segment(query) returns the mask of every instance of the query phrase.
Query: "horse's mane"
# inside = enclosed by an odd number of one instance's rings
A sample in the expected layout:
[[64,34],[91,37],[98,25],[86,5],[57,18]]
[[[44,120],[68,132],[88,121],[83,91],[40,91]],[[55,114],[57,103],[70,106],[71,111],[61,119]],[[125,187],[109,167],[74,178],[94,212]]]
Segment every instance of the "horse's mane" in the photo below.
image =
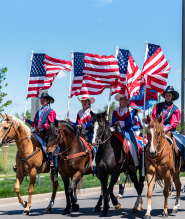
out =
[[64,120],[58,120],[58,122],[70,128],[72,132],[76,135],[77,134],[77,130],[75,126],[69,123]]
[[[16,128],[20,127],[24,128],[23,129],[26,133],[29,139],[31,136],[31,131],[29,127],[21,120],[18,118],[14,116],[12,117],[13,121],[13,122]],[[8,120],[7,117],[3,119],[2,123],[5,122],[9,121]]]
[[163,127],[161,123],[160,124],[157,118],[156,117],[153,121],[152,119],[153,124],[157,126],[157,128],[161,129],[159,130],[162,131],[163,131]]

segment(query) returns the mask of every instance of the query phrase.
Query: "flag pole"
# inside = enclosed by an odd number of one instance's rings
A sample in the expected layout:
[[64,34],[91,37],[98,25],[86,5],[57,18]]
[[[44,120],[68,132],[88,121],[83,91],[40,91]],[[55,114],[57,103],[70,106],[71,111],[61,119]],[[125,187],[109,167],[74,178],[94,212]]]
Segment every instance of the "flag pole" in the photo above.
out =
[[[145,135],[145,121],[143,124],[143,140],[142,155],[142,176],[145,176],[145,171],[144,160],[145,162],[144,155],[144,149]],[[145,118],[145,114],[146,102],[146,85],[144,85],[144,109],[143,118]],[[146,48],[145,55],[144,64],[147,59],[148,47],[148,43],[146,40]]]
[[[30,66],[29,75],[30,76],[31,67],[33,58],[33,50],[32,50],[30,62]],[[28,99],[26,95],[25,109],[24,112],[24,116],[26,116],[27,103],[27,99]],[[28,94],[28,89],[29,79],[28,77],[27,88],[27,92]]]
[[[107,110],[107,120],[108,118],[109,113],[110,103],[112,92],[112,88],[110,88],[109,99]],[[117,45],[116,48],[115,57],[117,58],[119,48],[118,47]]]
[[69,105],[71,94],[71,74],[73,66],[74,54],[72,49],[71,54],[71,59],[72,67],[70,72],[69,81],[68,97],[67,113],[67,117],[69,117]]

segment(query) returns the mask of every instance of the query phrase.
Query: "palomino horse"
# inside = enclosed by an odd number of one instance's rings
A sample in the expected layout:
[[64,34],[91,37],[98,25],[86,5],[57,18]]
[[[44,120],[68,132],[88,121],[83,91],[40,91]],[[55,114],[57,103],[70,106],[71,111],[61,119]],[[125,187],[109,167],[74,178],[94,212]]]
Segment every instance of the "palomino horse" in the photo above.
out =
[[164,179],[164,187],[163,194],[165,198],[164,206],[164,210],[161,217],[165,218],[168,217],[168,204],[169,188],[172,174],[173,176],[173,180],[175,184],[177,193],[176,194],[176,202],[172,212],[177,213],[180,203],[179,204],[180,199],[181,183],[179,177],[179,163],[175,168],[175,157],[174,152],[172,146],[166,138],[163,131],[163,127],[161,123],[162,119],[160,115],[159,119],[151,120],[149,116],[147,116],[148,124],[149,122],[147,134],[148,140],[148,146],[145,153],[145,162],[146,172],[148,187],[147,197],[148,197],[147,211],[145,215],[145,219],[151,219],[150,211],[152,210],[151,206],[151,202],[155,180],[157,176],[159,176]]
[[[18,152],[17,153],[16,160],[17,168],[18,168],[16,176],[16,181],[14,189],[17,195],[19,202],[25,209],[23,213],[24,214],[28,215],[30,211],[31,205],[31,196],[32,196],[37,174],[40,172],[49,173],[50,169],[49,163],[45,162],[46,164],[44,168],[43,164],[45,160],[46,162],[46,157],[40,148],[39,144],[33,136],[29,127],[25,125],[23,121],[15,117],[11,117],[5,114],[6,116],[1,114],[3,119],[0,129],[0,147],[4,144],[13,140],[13,138],[16,143]],[[28,202],[22,200],[19,192],[19,188],[26,174],[30,175],[30,182],[28,190],[29,197],[28,198]],[[53,192],[51,197],[52,203],[51,202],[46,210],[51,210],[51,208],[55,198],[58,186],[58,181],[54,181],[54,176],[50,175],[53,185]]]
[[[93,152],[90,148],[89,149],[84,145],[84,140],[79,137],[75,127],[64,121],[59,121],[55,120],[55,122],[50,124],[47,134],[48,136],[48,143],[46,152],[50,156],[56,153],[56,148],[60,146],[60,151],[59,155],[60,159],[58,159],[59,171],[64,183],[66,199],[67,203],[66,204],[66,208],[64,209],[62,214],[65,215],[70,213],[71,203],[73,211],[79,211],[79,206],[73,196],[73,192],[76,187],[78,183],[82,178],[85,175],[92,173],[91,163],[93,156]],[[69,186],[69,180],[71,177],[71,183]],[[94,210],[99,210],[98,206]]]
[[[109,201],[109,195],[116,210],[120,210],[121,206],[113,193],[113,188],[118,179],[119,176],[123,168],[123,164],[125,161],[125,165],[130,165],[130,158],[128,164],[126,161],[126,157],[128,156],[123,148],[123,145],[118,138],[113,135],[110,130],[109,123],[106,119],[106,112],[97,114],[92,113],[91,111],[91,115],[93,119],[92,128],[94,134],[92,142],[94,146],[99,147],[96,156],[96,165],[98,170],[98,174],[102,185],[103,191],[104,203],[104,207],[101,216],[106,216],[109,208],[108,199]],[[140,176],[140,183],[138,183],[136,173],[130,171],[130,177],[133,182],[138,194],[138,198],[137,199],[133,211],[135,213],[137,208],[140,204],[140,208],[142,208],[141,198],[141,194],[144,186],[143,181],[144,183],[144,177]],[[111,180],[109,186],[107,190],[107,176],[111,174]]]

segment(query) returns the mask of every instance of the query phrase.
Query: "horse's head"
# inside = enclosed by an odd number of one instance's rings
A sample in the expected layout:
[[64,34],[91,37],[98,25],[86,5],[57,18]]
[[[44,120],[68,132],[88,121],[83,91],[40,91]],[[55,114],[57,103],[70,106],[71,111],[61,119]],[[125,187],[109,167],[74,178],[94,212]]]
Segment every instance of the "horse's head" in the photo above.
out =
[[159,119],[157,119],[151,120],[149,116],[147,116],[148,123],[149,125],[148,124],[147,136],[148,140],[149,150],[150,155],[156,155],[158,151],[158,147],[160,143],[161,139],[163,135],[163,127],[161,123],[162,122],[162,118],[160,115]]
[[12,117],[11,117],[6,114],[5,115],[1,114],[1,115],[3,118],[3,120],[0,127],[0,147],[5,143],[14,138],[16,134],[15,129],[13,125],[13,121]]
[[64,139],[63,136],[61,129],[62,129],[61,125],[58,121],[58,120],[54,119],[56,120],[54,122],[50,122],[49,120],[49,128],[47,132],[47,138],[48,140],[46,152],[48,156],[53,156],[55,153],[58,147],[58,146],[62,144]]
[[92,144],[96,147],[98,147],[99,143],[103,142],[102,141],[102,137],[106,129],[106,123],[107,125],[106,116],[106,111],[102,113],[94,114],[92,111],[90,112],[93,119],[92,125],[92,129],[93,135]]

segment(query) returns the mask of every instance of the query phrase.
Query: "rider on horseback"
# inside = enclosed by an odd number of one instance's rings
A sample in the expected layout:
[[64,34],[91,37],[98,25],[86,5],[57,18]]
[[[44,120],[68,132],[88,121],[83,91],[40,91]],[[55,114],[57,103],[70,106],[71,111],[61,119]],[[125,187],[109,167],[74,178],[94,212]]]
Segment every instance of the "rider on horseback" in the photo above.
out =
[[[54,99],[45,92],[43,92],[40,97],[40,103],[42,106],[42,107],[36,114],[33,121],[28,120],[26,116],[23,116],[23,121],[24,119],[26,123],[30,124],[31,127],[36,129],[39,134],[40,131],[40,135],[42,138],[42,132],[44,135],[44,139],[47,143],[47,139],[45,137],[46,131],[48,130],[49,126],[48,120],[53,123],[56,118],[56,114],[55,111],[51,109],[48,105],[49,105],[52,103],[54,103]],[[57,155],[54,155],[56,156],[50,158],[54,161],[54,166],[52,163],[51,166],[51,173],[54,175],[58,170]],[[36,135],[35,135],[38,140],[39,142],[39,137]],[[57,154],[57,152],[55,153]]]
[[120,106],[113,111],[112,120],[112,125],[116,125],[116,131],[121,134],[122,134],[129,140],[128,142],[131,154],[134,161],[135,166],[136,168],[139,164],[138,157],[138,149],[136,140],[134,135],[133,128],[132,129],[134,122],[134,111],[133,109],[129,107],[129,99],[126,99],[122,94],[118,94],[115,96],[115,100],[120,102]]
[[141,133],[141,129],[143,129],[143,127],[142,127],[140,119],[138,115],[138,112],[142,113],[142,112],[139,108],[135,107],[132,107],[132,108],[134,111],[134,115],[133,126],[133,130],[136,136],[141,136],[142,134]]
[[[173,101],[177,100],[179,98],[179,94],[178,92],[174,90],[173,86],[168,86],[165,90],[162,95],[163,98],[165,98],[165,102],[158,103],[153,110],[151,118],[153,120],[162,116],[162,122],[164,130],[165,134],[166,133],[169,131],[171,132],[173,137],[175,138],[178,148],[180,151],[181,155],[185,161],[185,152],[184,148],[185,142],[185,137],[180,134],[176,129],[177,125],[179,124],[181,113],[179,109],[176,105],[174,105]],[[147,123],[147,119],[143,119],[143,122]]]
[[77,116],[76,123],[71,122],[68,117],[67,119],[66,117],[66,122],[70,122],[71,123],[77,127],[82,131],[82,135],[88,136],[87,137],[89,142],[92,144],[92,129],[91,131],[92,119],[90,114],[91,108],[91,103],[92,105],[95,101],[94,97],[90,97],[87,95],[83,95],[81,99],[78,98],[78,100],[82,103],[82,107],[83,109],[78,112]]

